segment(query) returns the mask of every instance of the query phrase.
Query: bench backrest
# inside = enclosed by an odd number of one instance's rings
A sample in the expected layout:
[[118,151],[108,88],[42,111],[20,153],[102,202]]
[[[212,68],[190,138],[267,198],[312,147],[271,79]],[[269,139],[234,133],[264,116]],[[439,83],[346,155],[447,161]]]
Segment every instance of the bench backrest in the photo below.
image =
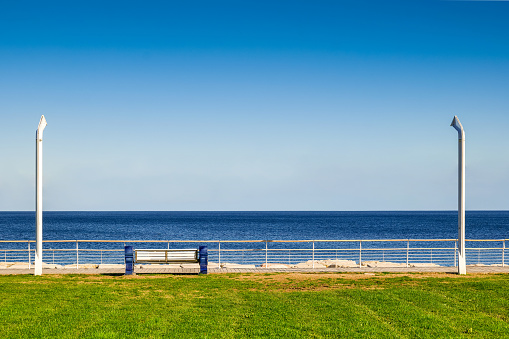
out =
[[194,263],[199,262],[199,251],[196,249],[135,249],[134,261],[137,263],[177,263],[190,262]]

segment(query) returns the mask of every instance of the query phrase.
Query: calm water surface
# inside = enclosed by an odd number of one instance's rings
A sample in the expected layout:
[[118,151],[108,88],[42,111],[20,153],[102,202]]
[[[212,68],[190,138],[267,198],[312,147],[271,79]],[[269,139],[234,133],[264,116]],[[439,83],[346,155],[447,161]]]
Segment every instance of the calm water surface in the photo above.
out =
[[[406,211],[404,212],[45,212],[43,234],[45,240],[126,240],[266,240],[345,239],[420,239],[453,238],[457,237],[457,211]],[[509,211],[466,211],[466,239],[498,239],[509,238]],[[35,240],[35,212],[0,212],[0,240]]]

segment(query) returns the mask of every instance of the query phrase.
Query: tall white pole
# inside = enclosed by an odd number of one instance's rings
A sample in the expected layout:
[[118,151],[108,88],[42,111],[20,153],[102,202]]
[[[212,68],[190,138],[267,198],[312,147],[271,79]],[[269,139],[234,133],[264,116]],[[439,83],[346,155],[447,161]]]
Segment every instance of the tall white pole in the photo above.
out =
[[455,116],[451,124],[458,132],[459,143],[458,146],[458,248],[459,252],[458,259],[458,274],[466,274],[466,261],[465,238],[465,132],[457,116]]
[[42,115],[36,133],[36,243],[35,262],[35,266],[34,275],[42,275],[42,181],[42,147],[43,131],[47,124],[44,115]]

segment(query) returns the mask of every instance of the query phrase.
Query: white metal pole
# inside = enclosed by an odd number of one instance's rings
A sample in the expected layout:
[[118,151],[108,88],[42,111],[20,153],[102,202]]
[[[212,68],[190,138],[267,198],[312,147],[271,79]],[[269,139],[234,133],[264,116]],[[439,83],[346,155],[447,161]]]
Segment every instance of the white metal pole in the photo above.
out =
[[458,256],[458,274],[466,274],[466,260],[465,237],[465,133],[462,125],[457,116],[454,116],[451,126],[457,130],[459,139],[458,148],[458,247],[459,251]]
[[42,149],[43,131],[47,124],[44,115],[42,115],[36,133],[36,240],[35,263],[34,275],[42,275]]

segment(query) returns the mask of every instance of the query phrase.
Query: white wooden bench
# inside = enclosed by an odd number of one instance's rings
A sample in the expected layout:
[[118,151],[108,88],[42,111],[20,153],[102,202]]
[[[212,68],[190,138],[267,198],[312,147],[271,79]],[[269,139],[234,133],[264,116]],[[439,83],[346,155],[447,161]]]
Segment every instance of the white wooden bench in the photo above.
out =
[[174,263],[200,263],[200,274],[207,274],[208,254],[207,246],[202,246],[198,249],[137,249],[133,250],[132,246],[125,246],[125,256],[126,270],[125,274],[128,275],[134,274],[134,264],[137,263],[167,264]]
[[134,252],[134,262],[137,263],[199,263],[199,253],[198,249],[135,249]]

